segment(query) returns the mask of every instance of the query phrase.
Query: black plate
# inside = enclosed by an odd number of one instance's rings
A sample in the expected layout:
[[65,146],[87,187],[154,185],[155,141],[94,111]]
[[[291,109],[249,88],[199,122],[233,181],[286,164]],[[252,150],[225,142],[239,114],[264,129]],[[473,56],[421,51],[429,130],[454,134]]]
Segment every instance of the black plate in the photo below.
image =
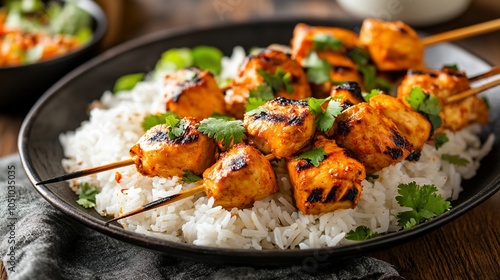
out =
[[[58,137],[60,133],[76,129],[86,118],[87,106],[91,101],[100,97],[104,91],[112,88],[116,79],[124,74],[148,71],[153,68],[162,51],[174,47],[190,47],[202,44],[217,46],[227,54],[231,53],[233,46],[240,45],[247,49],[256,46],[265,46],[271,43],[289,44],[295,24],[302,21],[311,24],[337,26],[358,30],[360,23],[352,23],[312,20],[282,20],[276,21],[256,22],[223,26],[200,30],[179,31],[158,33],[132,41],[108,51],[78,68],[46,92],[33,108],[24,122],[19,136],[19,148],[23,165],[32,183],[65,173],[61,165],[63,153]],[[407,240],[415,238],[456,218],[493,195],[500,187],[500,149],[497,141],[492,152],[483,161],[478,174],[474,179],[464,183],[465,190],[461,193],[460,198],[452,203],[453,209],[430,221],[409,230],[392,233],[370,240],[353,245],[347,245],[321,249],[299,250],[267,250],[263,251],[206,247],[172,242],[146,236],[125,230],[118,226],[104,226],[107,218],[99,216],[95,211],[85,209],[76,204],[76,196],[65,183],[36,186],[37,191],[47,200],[57,208],[87,226],[108,235],[133,244],[174,256],[216,263],[231,263],[265,265],[277,265],[297,263],[310,264],[324,260],[328,256],[338,257],[363,253],[377,249],[387,248]],[[458,63],[462,69],[467,69],[471,75],[487,70],[489,66],[485,62],[473,55],[451,45],[443,44],[426,50],[426,59],[431,67],[440,67],[445,63]],[[492,122],[486,129],[500,137],[499,117],[500,107],[500,95],[497,89],[486,93],[492,106]]]

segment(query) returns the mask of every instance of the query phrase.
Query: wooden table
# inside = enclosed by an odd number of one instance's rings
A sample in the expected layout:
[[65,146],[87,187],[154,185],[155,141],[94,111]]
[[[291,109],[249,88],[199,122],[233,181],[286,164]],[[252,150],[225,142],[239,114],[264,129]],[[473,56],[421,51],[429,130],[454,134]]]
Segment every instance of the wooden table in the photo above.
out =
[[[500,279],[500,192],[463,216],[432,232],[402,245],[371,253],[368,255],[390,262],[407,279]],[[182,26],[189,24],[193,26],[205,26],[222,22],[243,21],[248,19],[293,16],[305,16],[327,18],[350,19],[348,15],[341,10],[333,0],[301,1],[226,1],[222,0],[206,1],[128,0],[130,1],[99,1],[106,9],[111,21],[110,31],[103,45],[103,49],[138,36],[165,28]],[[500,17],[500,0],[475,0],[465,14],[454,20],[435,26],[420,29],[431,34],[437,33]],[[500,65],[500,31],[459,41],[455,43],[474,53],[495,65]],[[17,135],[23,118],[23,114],[11,115],[0,113],[0,157],[17,151]],[[234,4],[223,15],[215,9],[215,3],[230,3]]]

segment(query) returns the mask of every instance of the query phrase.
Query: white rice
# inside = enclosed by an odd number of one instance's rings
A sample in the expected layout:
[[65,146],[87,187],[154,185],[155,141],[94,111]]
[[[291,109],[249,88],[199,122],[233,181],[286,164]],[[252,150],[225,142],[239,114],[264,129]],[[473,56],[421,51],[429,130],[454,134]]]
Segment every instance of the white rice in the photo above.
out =
[[[492,148],[495,139],[492,134],[482,146],[478,136],[480,125],[472,125],[456,133],[446,131],[449,141],[437,151],[433,146],[425,145],[419,162],[404,161],[378,172],[379,178],[372,182],[362,181],[363,190],[358,206],[354,209],[339,210],[319,215],[304,215],[295,208],[292,197],[291,188],[283,163],[275,164],[280,192],[255,203],[252,208],[227,210],[215,205],[213,199],[200,195],[121,220],[122,227],[136,232],[173,241],[209,246],[251,249],[287,249],[296,248],[305,249],[339,245],[352,242],[344,238],[347,232],[361,225],[367,226],[374,232],[382,233],[399,230],[396,217],[399,212],[407,211],[396,202],[398,184],[415,181],[419,184],[434,184],[443,197],[456,199],[461,191],[461,180],[473,177],[479,167],[479,162]],[[100,98],[106,109],[91,109],[89,120],[84,122],[76,131],[62,134],[60,139],[67,157],[62,163],[68,172],[129,158],[129,149],[144,132],[140,126],[145,115],[165,111],[160,80],[154,80],[139,83],[133,90],[114,94],[107,92]],[[154,200],[171,195],[195,185],[183,185],[178,178],[141,177],[134,165],[78,179],[73,182],[74,191],[78,191],[76,185],[80,182],[88,182],[98,187],[100,191],[96,198],[96,210],[102,215],[117,216]],[[230,77],[243,57],[242,50],[237,49],[231,59],[226,58],[223,62],[225,79]],[[440,159],[441,154],[457,154],[471,162],[465,167],[458,167]],[[117,171],[122,177],[119,183],[114,179]]]

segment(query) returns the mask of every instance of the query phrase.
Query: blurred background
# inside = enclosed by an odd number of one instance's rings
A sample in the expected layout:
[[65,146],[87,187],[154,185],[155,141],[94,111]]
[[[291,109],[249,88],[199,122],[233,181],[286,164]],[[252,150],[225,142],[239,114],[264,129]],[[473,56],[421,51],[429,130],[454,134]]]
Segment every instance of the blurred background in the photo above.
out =
[[[161,30],[180,27],[189,28],[205,27],[217,24],[223,24],[253,20],[288,18],[292,17],[301,18],[317,18],[337,20],[361,20],[359,16],[366,15],[373,17],[379,17],[385,20],[404,20],[420,31],[433,34],[490,20],[500,18],[500,1],[496,0],[341,0],[212,0],[205,1],[199,0],[185,0],[181,1],[167,0],[96,0],[104,9],[108,17],[109,23],[108,32],[102,46],[106,48],[142,35]],[[457,44],[470,50],[479,53],[485,50],[484,45],[491,43],[498,43],[500,35],[494,33],[457,42]],[[491,58],[499,55],[499,48],[495,54],[491,54]],[[483,57],[488,60],[490,56]]]

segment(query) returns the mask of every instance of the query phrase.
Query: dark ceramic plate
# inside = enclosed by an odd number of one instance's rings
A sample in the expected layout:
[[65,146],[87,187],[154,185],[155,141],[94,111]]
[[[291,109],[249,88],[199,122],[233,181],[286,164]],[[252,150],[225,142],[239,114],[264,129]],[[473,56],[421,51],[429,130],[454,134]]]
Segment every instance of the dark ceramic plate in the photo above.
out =
[[[289,44],[294,26],[300,20],[285,20],[281,21],[247,23],[217,27],[208,29],[158,33],[125,44],[110,50],[73,71],[46,92],[29,113],[22,127],[19,139],[19,146],[22,162],[32,183],[65,173],[61,165],[63,153],[58,137],[60,133],[76,129],[87,117],[86,113],[88,104],[101,96],[104,91],[112,88],[116,79],[125,74],[152,70],[162,51],[174,47],[190,47],[202,44],[217,46],[227,54],[231,53],[233,46],[240,45],[248,49],[255,46],[265,46],[271,43]],[[371,250],[386,248],[419,236],[456,218],[493,195],[500,187],[500,148],[497,141],[492,152],[483,160],[481,169],[474,179],[464,183],[465,189],[457,200],[452,203],[453,208],[444,214],[428,222],[409,230],[392,233],[370,240],[353,245],[348,245],[329,248],[305,250],[268,250],[264,251],[205,247],[171,242],[127,231],[117,225],[105,226],[107,218],[99,216],[95,211],[85,209],[76,204],[76,196],[65,183],[36,186],[37,191],[47,200],[57,208],[87,226],[115,238],[146,248],[174,256],[218,263],[232,263],[264,265],[280,265],[296,263],[312,263],[326,259],[325,256],[337,257],[365,253]],[[474,55],[451,45],[445,44],[427,49],[426,58],[431,67],[440,67],[444,64],[457,63],[471,75],[487,70],[490,66]],[[492,123],[485,129],[500,137],[499,115],[500,109],[500,92],[486,92],[492,107]],[[338,26],[357,30],[359,23],[351,23],[313,20],[302,20],[310,24]]]

